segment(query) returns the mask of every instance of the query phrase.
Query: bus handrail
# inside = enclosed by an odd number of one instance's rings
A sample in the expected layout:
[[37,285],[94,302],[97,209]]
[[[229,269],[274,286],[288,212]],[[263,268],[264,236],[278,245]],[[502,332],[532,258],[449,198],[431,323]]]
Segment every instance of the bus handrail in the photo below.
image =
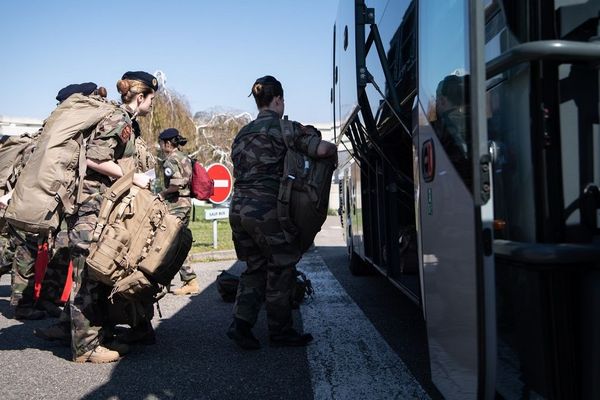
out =
[[596,43],[591,43],[561,40],[545,40],[520,44],[514,47],[486,63],[486,75],[488,79],[521,63],[543,59],[547,60],[571,62],[600,61],[600,44]]
[[600,245],[596,243],[558,243],[554,244],[548,243],[533,243],[496,239],[494,242],[494,252],[497,256],[526,264],[550,267],[554,265],[576,264],[581,266],[588,265],[594,265],[600,268]]

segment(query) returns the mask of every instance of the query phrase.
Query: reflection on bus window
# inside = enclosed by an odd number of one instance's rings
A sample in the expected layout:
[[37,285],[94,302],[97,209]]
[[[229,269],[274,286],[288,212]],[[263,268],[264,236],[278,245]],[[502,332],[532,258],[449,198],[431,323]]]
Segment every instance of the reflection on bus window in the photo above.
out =
[[471,187],[471,170],[469,152],[470,148],[467,135],[469,127],[468,98],[468,88],[469,76],[448,75],[439,84],[436,91],[436,120],[433,125],[438,136],[450,160],[454,165],[459,173],[463,178],[467,187]]

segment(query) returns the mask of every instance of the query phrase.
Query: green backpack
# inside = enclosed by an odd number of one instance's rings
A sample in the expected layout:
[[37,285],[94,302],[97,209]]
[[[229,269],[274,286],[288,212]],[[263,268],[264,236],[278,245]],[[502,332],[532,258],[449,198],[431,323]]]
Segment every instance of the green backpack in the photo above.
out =
[[[326,219],[327,215],[332,176],[336,167],[334,158],[316,159],[294,150],[292,146],[295,130],[293,123],[285,116],[280,122],[283,138],[287,148],[284,164],[284,171],[280,183],[278,198],[278,218],[286,236],[288,242],[298,241],[301,251],[305,252],[311,245]],[[313,129],[315,134],[320,137],[321,133],[313,127],[306,126],[307,129]]]

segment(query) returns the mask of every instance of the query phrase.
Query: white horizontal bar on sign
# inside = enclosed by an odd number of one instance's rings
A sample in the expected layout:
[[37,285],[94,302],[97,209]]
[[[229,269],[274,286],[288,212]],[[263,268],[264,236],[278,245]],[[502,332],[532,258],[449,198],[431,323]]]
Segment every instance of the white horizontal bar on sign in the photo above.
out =
[[218,180],[214,180],[214,187],[219,188],[225,188],[229,187],[229,180],[223,179],[216,179]]
[[206,209],[205,212],[205,219],[207,220],[222,219],[228,218],[229,214],[229,208],[215,208],[213,209]]

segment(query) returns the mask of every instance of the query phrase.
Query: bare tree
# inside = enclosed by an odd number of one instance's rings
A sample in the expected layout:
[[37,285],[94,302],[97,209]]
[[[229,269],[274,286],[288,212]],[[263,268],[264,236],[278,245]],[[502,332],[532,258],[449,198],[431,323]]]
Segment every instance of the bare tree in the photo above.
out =
[[243,113],[236,115],[229,113],[212,114],[198,113],[203,115],[206,118],[196,118],[197,130],[198,131],[197,140],[198,152],[202,155],[197,158],[207,164],[218,162],[232,168],[231,155],[230,157],[232,143],[236,135],[241,128],[251,120],[251,116],[247,113]]

